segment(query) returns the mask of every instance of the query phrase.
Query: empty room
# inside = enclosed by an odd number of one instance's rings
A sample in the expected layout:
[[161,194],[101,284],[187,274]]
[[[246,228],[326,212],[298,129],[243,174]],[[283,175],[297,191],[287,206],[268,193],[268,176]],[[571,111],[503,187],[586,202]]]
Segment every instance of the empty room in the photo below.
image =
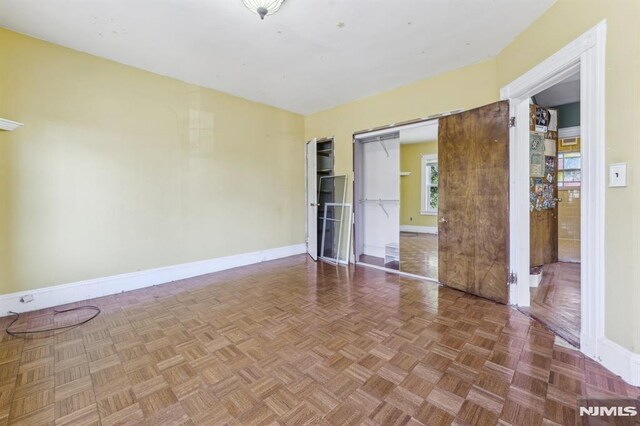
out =
[[631,0],[0,0],[0,425],[555,425],[640,423],[640,80],[640,1]]

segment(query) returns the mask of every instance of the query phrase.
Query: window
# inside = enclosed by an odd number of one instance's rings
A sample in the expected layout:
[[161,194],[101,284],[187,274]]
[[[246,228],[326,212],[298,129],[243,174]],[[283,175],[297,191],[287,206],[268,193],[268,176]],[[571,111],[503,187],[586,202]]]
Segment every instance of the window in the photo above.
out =
[[578,152],[558,152],[558,174],[557,178],[558,184],[558,188],[573,188],[580,187],[581,181],[581,154]]
[[422,181],[421,214],[426,215],[436,215],[438,208],[438,164],[436,155],[423,155],[421,163],[422,177]]

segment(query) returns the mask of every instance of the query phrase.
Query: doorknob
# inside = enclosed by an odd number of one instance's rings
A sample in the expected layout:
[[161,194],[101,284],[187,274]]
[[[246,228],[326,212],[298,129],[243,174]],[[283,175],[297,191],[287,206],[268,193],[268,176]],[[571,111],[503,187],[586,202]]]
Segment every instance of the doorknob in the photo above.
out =
[[441,217],[443,218],[439,219],[439,223],[443,223],[442,224],[449,222],[445,219],[447,218]]

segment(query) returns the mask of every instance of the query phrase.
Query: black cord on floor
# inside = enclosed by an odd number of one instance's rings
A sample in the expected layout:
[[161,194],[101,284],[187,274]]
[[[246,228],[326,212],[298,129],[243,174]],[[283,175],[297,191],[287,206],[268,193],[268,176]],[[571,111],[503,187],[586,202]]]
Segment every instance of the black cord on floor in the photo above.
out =
[[102,312],[97,306],[87,305],[63,310],[54,310],[54,316],[58,314],[75,311],[88,309],[95,310],[95,313],[89,318],[75,324],[31,331],[27,330],[23,331],[15,330],[11,330],[11,327],[20,319],[20,314],[15,312],[8,312],[11,314],[16,316],[10,324],[5,329],[6,333],[14,337],[25,338],[31,335],[48,332],[52,332],[74,328],[89,322],[98,316]]

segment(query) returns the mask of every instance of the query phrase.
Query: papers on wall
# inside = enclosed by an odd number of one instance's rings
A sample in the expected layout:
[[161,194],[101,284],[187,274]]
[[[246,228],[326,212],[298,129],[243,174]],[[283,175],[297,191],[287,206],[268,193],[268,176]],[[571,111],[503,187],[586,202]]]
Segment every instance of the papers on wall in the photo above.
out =
[[545,146],[544,141],[544,137],[541,133],[532,132],[530,135],[530,177],[544,177],[545,168],[544,155]]
[[541,211],[556,208],[557,185],[556,168],[558,114],[558,110],[549,110],[543,107],[532,105],[530,109],[530,129],[535,131],[530,131],[530,211]]
[[543,177],[544,175],[543,156],[535,154],[531,154],[530,176],[533,177]]
[[556,156],[556,141],[553,139],[545,139],[544,142],[544,155],[547,156]]
[[557,131],[558,127],[558,111],[556,110],[549,110],[550,115],[550,119],[548,127],[549,132],[550,131]]
[[536,107],[536,115],[535,132],[546,132],[548,129],[550,118],[549,111],[544,108],[540,107]]

